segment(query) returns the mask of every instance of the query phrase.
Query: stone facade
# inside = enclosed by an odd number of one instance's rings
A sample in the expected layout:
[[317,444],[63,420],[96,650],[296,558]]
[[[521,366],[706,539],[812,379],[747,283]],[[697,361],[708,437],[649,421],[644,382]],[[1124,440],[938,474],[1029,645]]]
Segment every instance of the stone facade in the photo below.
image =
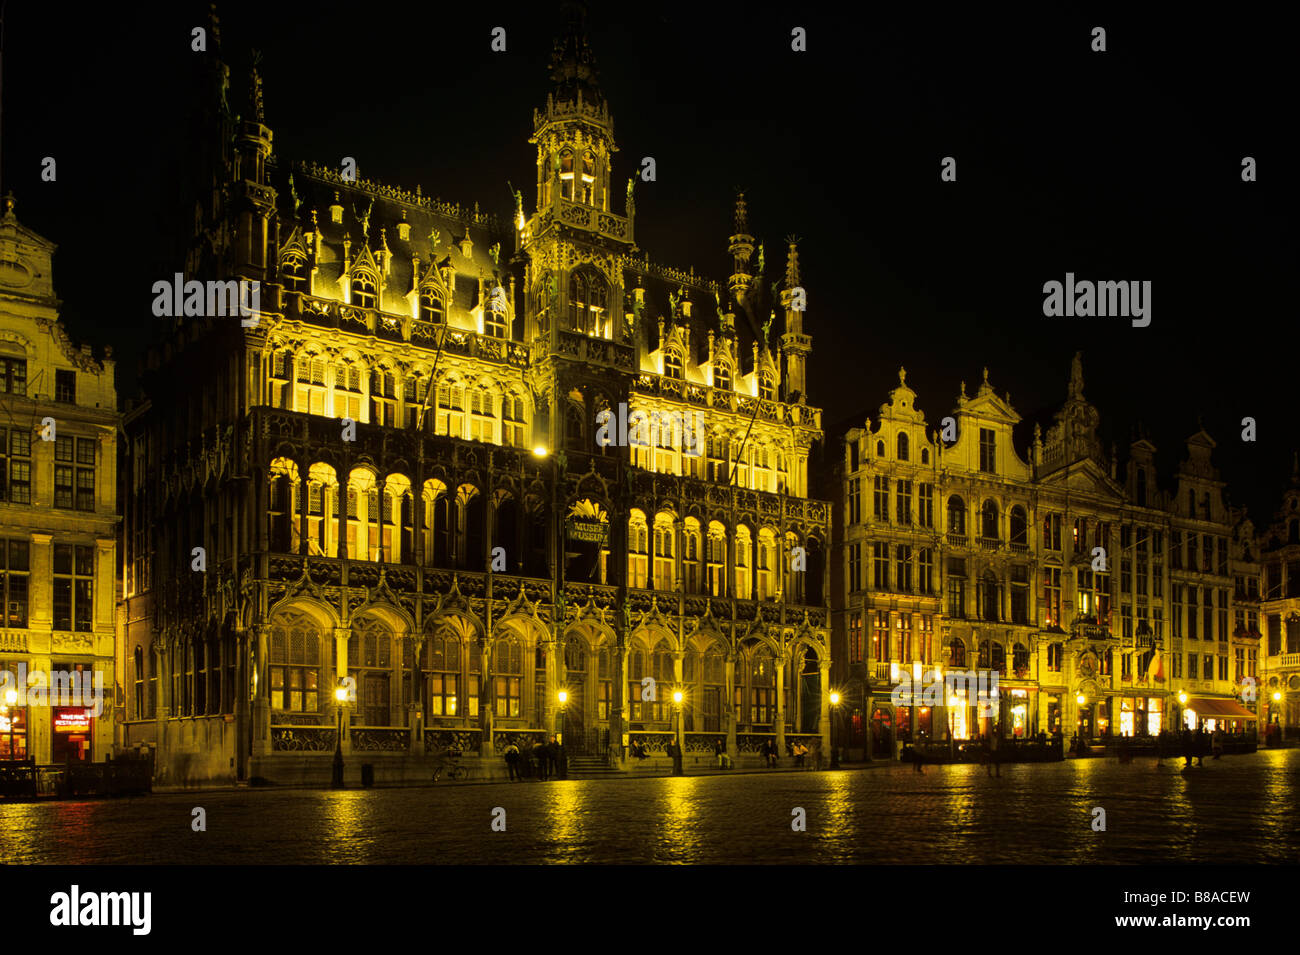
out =
[[797,246],[788,240],[784,276],[764,276],[742,196],[726,247],[735,267],[726,284],[656,263],[634,245],[635,199],[612,188],[613,125],[585,38],[574,28],[555,49],[552,91],[532,120],[538,180],[531,212],[519,193],[511,221],[311,164],[274,160],[256,72],[242,123],[223,108],[226,70],[217,58],[210,79],[211,185],[198,204],[186,277],[259,281],[262,312],[255,324],[214,317],[181,319],[147,365],[144,400],[128,414],[126,633],[121,652],[132,671],[124,746],[157,748],[160,786],[242,779],[324,781],[337,743],[351,767],[370,762],[380,779],[428,781],[428,766],[446,749],[462,750],[482,774],[499,773],[503,748],[560,732],[570,754],[621,766],[631,741],[660,753],[675,733],[686,752],[757,753],[764,741],[828,737],[829,606],[823,580],[831,505],[808,497],[808,456],[821,435],[821,412],[805,400],[807,352]]
[[[1007,396],[997,396],[987,376],[971,398],[963,382],[954,410],[938,422],[927,422],[903,373],[876,421],[848,432],[837,481],[843,504],[836,548],[836,680],[844,685],[844,741],[851,754],[889,755],[898,741],[964,740],[997,733],[1004,739],[1027,739],[1041,732],[1098,739],[1159,734],[1186,719],[1193,726],[1217,710],[1225,730],[1254,728],[1241,706],[1254,712],[1255,657],[1260,633],[1246,582],[1254,572],[1251,528],[1241,512],[1227,506],[1225,486],[1209,459],[1215,442],[1202,430],[1191,436],[1171,489],[1158,487],[1151,441],[1134,439],[1122,477],[1114,449],[1104,450],[1097,436],[1098,412],[1085,398],[1081,356],[1074,357],[1066,400],[1044,439],[1037,426],[1026,458],[1011,440],[1019,417]],[[934,683],[948,673],[973,671],[999,684],[996,706],[980,708],[950,685],[912,707],[891,705],[891,692],[903,681]]]
[[98,717],[66,697],[58,699],[35,693],[12,704],[0,697],[0,753],[45,764],[77,760],[102,760],[112,752],[120,679],[115,678],[117,398],[111,349],[97,360],[88,346],[74,346],[60,321],[52,274],[53,244],[19,223],[9,196],[0,223],[0,534],[0,587],[4,615],[0,627],[0,668],[14,674],[10,687],[16,687],[24,665],[29,691],[59,679],[58,673],[82,671],[92,688],[97,677],[104,689]]

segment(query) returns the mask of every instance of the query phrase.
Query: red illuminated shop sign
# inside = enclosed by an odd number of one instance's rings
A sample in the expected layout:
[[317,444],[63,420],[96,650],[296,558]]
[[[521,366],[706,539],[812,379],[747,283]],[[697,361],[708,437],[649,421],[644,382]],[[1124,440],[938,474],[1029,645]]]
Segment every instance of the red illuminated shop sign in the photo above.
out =
[[53,727],[55,732],[72,733],[85,732],[90,729],[92,716],[90,709],[78,708],[63,708],[53,710]]

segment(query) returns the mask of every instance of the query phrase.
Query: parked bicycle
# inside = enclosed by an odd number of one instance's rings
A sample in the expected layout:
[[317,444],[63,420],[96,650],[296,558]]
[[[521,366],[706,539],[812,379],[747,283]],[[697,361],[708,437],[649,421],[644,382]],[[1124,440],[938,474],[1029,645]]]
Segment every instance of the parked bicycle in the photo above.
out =
[[447,749],[438,754],[439,758],[433,773],[432,781],[436,783],[445,775],[448,779],[453,781],[468,778],[468,769],[462,765],[460,761],[463,756],[463,751],[456,749]]

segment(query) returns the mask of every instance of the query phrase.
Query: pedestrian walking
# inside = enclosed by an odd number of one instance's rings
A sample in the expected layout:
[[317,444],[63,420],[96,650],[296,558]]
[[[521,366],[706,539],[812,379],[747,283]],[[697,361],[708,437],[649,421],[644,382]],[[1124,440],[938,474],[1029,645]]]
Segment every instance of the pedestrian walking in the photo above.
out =
[[539,739],[533,746],[533,755],[536,762],[538,773],[538,778],[543,781],[547,780],[549,775],[549,757],[546,744],[543,740]]
[[1203,726],[1198,728],[1195,741],[1195,749],[1198,767],[1203,767],[1203,759],[1208,750],[1208,735],[1205,731]]
[[919,747],[914,745],[911,750],[912,759],[914,766],[914,772],[924,774],[923,763],[923,756]]
[[561,748],[555,735],[551,735],[546,750],[548,761],[548,772],[550,777],[555,778],[563,778],[560,769]]
[[522,778],[518,773],[517,766],[520,756],[519,748],[512,742],[504,749],[504,757],[508,771],[508,777],[509,781],[515,781]]

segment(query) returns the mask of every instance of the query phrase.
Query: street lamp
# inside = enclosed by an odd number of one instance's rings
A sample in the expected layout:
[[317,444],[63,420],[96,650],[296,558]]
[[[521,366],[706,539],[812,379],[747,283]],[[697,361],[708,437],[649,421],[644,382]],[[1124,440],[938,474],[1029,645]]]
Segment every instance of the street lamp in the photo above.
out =
[[11,708],[15,708],[18,697],[17,691],[13,689],[8,689],[5,695],[5,710],[9,719],[9,758],[11,761],[16,758],[14,748],[14,724],[16,720],[17,712],[8,712]]
[[1186,731],[1185,709],[1188,698],[1186,691],[1180,691],[1177,697],[1180,707],[1178,722],[1178,726],[1180,734]]
[[558,698],[560,713],[559,741],[563,746],[566,726],[566,707],[568,696],[567,691],[561,689],[558,693]]
[[348,690],[341,679],[334,693],[337,702],[338,718],[338,728],[336,736],[336,745],[333,762],[332,789],[344,789],[344,763],[341,745],[343,734],[343,714],[348,695]]
[[829,768],[833,770],[840,768],[838,757],[836,725],[838,713],[838,706],[840,702],[840,694],[837,692],[832,692],[829,697],[829,701],[831,705],[831,758]]
[[673,691],[672,696],[676,720],[675,746],[673,758],[673,775],[678,776],[684,775],[683,767],[682,746],[684,734],[683,729],[683,716],[682,707],[684,695],[680,689]]

